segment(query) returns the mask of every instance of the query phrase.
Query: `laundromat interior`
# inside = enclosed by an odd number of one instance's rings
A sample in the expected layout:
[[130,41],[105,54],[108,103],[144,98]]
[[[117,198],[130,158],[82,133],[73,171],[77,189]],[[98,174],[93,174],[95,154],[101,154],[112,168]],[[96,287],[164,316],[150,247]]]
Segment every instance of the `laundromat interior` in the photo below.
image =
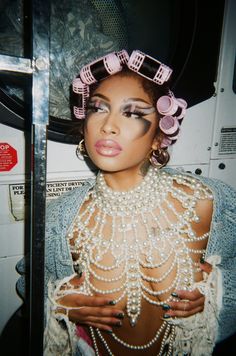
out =
[[[188,104],[187,114],[182,124],[180,140],[170,148],[171,158],[169,163],[170,167],[221,180],[236,188],[236,20],[236,2],[232,0],[219,1],[181,0],[145,0],[77,0],[45,1],[2,0],[0,6],[0,196],[0,307],[0,332],[17,331],[19,312],[22,302],[16,291],[16,282],[19,277],[15,265],[29,250],[31,258],[31,285],[29,295],[30,337],[41,345],[42,339],[40,329],[43,323],[42,309],[34,307],[38,300],[42,307],[43,297],[40,288],[43,276],[43,258],[46,203],[83,184],[85,178],[94,177],[94,170],[76,155],[77,141],[72,132],[75,121],[71,114],[70,89],[72,81],[80,71],[82,65],[108,53],[125,49],[129,52],[138,49],[174,68],[173,89],[177,97],[185,98]],[[40,351],[34,351],[34,355],[40,355]]]

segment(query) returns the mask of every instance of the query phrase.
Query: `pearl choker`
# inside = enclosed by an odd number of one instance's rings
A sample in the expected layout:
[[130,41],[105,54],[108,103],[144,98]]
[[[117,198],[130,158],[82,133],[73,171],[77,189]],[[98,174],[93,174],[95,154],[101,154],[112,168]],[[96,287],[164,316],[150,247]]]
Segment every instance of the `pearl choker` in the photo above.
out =
[[[85,273],[85,280],[81,288],[81,292],[90,295],[97,293],[104,295],[115,294],[117,303],[126,298],[126,310],[132,326],[136,324],[141,312],[141,302],[143,298],[153,305],[159,306],[172,300],[171,292],[176,289],[186,289],[191,290],[194,282],[194,273],[197,269],[197,264],[193,259],[194,254],[204,254],[204,250],[193,248],[189,245],[208,238],[208,233],[197,237],[192,228],[192,222],[199,222],[199,218],[196,214],[195,207],[198,199],[213,199],[210,190],[195,179],[187,175],[177,174],[172,175],[160,170],[150,167],[148,172],[139,186],[127,192],[120,192],[114,191],[107,186],[103,174],[99,173],[93,190],[89,192],[86,198],[86,207],[78,213],[68,235],[70,242],[71,253],[78,257],[74,262],[75,271],[79,266]],[[171,273],[175,275],[171,282],[166,283]],[[99,282],[107,288],[98,287]],[[173,201],[178,202],[178,211]],[[151,282],[156,288],[148,287]],[[163,298],[163,294],[169,294],[167,298]],[[187,193],[183,186],[192,192]],[[161,288],[162,283],[165,287]]]

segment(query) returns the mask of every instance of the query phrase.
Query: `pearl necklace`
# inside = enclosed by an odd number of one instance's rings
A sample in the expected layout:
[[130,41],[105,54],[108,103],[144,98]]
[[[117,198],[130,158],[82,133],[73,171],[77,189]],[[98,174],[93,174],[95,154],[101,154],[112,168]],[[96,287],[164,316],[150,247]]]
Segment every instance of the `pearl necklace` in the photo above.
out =
[[[163,355],[164,347],[168,348],[166,351],[165,355],[168,356],[172,356],[175,327],[170,325],[166,322],[165,321],[157,332],[153,339],[146,344],[144,345],[132,345],[125,342],[121,340],[113,333],[111,334],[115,340],[122,344],[123,346],[132,350],[144,350],[151,347],[159,338],[162,332],[165,330],[158,355],[159,356]],[[95,330],[99,338],[103,344],[109,356],[114,356],[108,344],[105,339],[102,335],[98,328],[95,329]],[[95,332],[93,327],[90,327],[90,332],[92,339],[95,351],[96,356],[99,356],[99,352],[96,340]],[[168,338],[168,343],[167,341]]]
[[[81,292],[90,295],[97,293],[105,295],[117,293],[116,303],[126,298],[126,309],[131,325],[135,325],[141,313],[141,298],[154,305],[159,306],[172,300],[171,296],[163,300],[162,295],[177,289],[191,290],[194,280],[194,273],[197,264],[191,259],[191,254],[204,254],[204,250],[194,249],[187,246],[192,242],[197,242],[208,238],[208,233],[197,237],[192,228],[191,222],[199,222],[199,218],[196,214],[195,207],[198,199],[213,199],[210,190],[194,178],[186,175],[178,174],[171,175],[163,171],[150,167],[148,172],[139,186],[127,192],[116,192],[107,186],[103,174],[99,173],[93,190],[89,192],[86,198],[87,205],[83,211],[78,213],[69,231],[68,236],[70,243],[71,253],[79,256],[74,262],[75,271],[78,267],[85,272],[85,280],[81,288]],[[157,285],[164,282],[174,270],[176,275],[169,285],[162,289]],[[107,284],[109,288],[103,289],[96,287],[92,280]],[[154,273],[155,277],[150,276],[146,270],[157,271],[165,267],[165,273]],[[192,194],[187,193],[184,189],[178,188],[177,183],[191,189]],[[173,198],[183,208],[179,213],[173,203]],[[154,284],[158,287],[153,290],[147,286],[147,282]],[[105,263],[105,257],[110,255],[110,261]]]

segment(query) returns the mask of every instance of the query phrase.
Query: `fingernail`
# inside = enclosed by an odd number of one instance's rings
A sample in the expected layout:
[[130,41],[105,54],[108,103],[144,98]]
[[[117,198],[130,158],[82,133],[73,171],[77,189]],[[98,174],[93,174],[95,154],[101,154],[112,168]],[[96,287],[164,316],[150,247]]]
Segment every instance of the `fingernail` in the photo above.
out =
[[114,332],[111,330],[103,330],[109,334],[112,334]]
[[112,300],[107,303],[110,305],[116,305],[116,302],[113,300]]
[[200,259],[200,263],[203,264],[205,263],[205,260],[202,256]]
[[165,319],[167,319],[171,317],[170,315],[166,314],[164,314],[163,317]]
[[120,321],[119,321],[115,323],[115,326],[120,327],[122,326],[122,322]]
[[176,292],[172,292],[171,295],[174,297],[178,298],[178,294]]
[[123,313],[119,313],[115,315],[117,316],[115,317],[122,319],[124,319],[124,314]]
[[169,310],[171,307],[167,304],[163,304],[162,307],[163,310]]

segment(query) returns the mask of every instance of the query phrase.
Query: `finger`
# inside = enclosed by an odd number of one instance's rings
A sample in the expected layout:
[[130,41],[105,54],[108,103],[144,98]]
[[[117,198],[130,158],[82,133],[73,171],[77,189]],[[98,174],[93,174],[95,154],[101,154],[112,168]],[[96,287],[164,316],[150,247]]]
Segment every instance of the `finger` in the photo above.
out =
[[79,309],[70,309],[68,314],[71,321],[75,323],[89,321],[87,320],[106,323],[118,326],[120,326],[121,322],[121,321],[124,317],[124,313],[121,311],[117,309],[107,308],[87,307],[83,307]]
[[188,300],[193,301],[198,299],[202,297],[202,295],[198,289],[194,289],[193,291],[179,290],[178,290],[173,293],[176,298]]
[[[190,310],[170,310],[166,313],[165,313],[163,317],[164,319],[168,319],[168,318],[176,316],[177,317],[187,317],[203,311],[204,305],[202,305]],[[166,316],[168,317],[165,317]]]
[[107,298],[108,297],[93,296],[89,296],[82,294],[78,294],[74,293],[74,294],[67,295],[61,298],[57,299],[57,303],[66,306],[75,307],[90,306],[97,307],[102,306],[100,307],[115,305],[114,301]]
[[88,322],[87,321],[86,325],[91,326],[95,328],[97,328],[101,330],[106,332],[111,333],[113,332],[112,328],[109,326],[98,323]]
[[111,318],[103,317],[105,318],[100,318],[89,316],[82,321],[82,322],[87,324],[87,323],[91,322],[103,325],[105,325],[113,327],[121,327],[122,325],[122,324],[121,320],[117,320],[116,318]]
[[77,296],[77,303],[81,305],[82,306],[90,306],[95,307],[104,306],[115,305],[115,302],[112,300],[106,297],[94,296],[89,296],[81,294],[80,294],[78,295]]
[[124,318],[124,314],[122,311],[122,310],[110,308],[92,307],[85,307],[80,309],[79,308],[78,313],[82,316],[87,316],[87,315],[100,318],[109,317],[113,317],[117,318],[117,322],[118,320],[122,320]]
[[209,274],[212,270],[212,265],[209,263],[205,261],[204,262],[200,262],[199,265],[202,271],[203,271]]
[[193,310],[197,307],[204,307],[205,296],[204,298],[204,296],[200,296],[202,297],[194,301],[188,301],[170,302],[169,304],[170,308],[174,311],[189,311]]

